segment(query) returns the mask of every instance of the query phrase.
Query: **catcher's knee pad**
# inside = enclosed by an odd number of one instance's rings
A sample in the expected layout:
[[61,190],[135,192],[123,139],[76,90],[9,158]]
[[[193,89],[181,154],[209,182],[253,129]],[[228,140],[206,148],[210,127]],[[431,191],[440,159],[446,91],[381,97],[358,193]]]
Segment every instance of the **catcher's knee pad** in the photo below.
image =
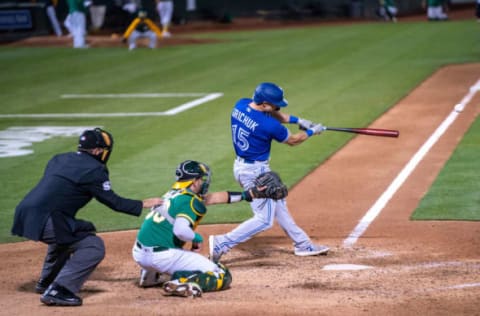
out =
[[224,267],[223,268],[225,272],[224,273],[220,275],[219,279],[221,279],[221,283],[220,290],[228,289],[229,288],[231,283],[232,283],[232,276],[228,268]]
[[228,268],[224,265],[220,263],[217,263],[217,265],[221,270],[223,272],[218,273],[217,282],[217,290],[223,290],[229,288],[232,281],[232,276]]

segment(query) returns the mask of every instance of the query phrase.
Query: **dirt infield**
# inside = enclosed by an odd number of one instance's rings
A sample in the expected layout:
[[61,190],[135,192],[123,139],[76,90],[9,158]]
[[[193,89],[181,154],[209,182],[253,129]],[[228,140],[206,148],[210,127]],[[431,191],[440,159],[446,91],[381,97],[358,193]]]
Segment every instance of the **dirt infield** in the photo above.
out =
[[[291,190],[288,201],[294,217],[313,239],[332,248],[327,256],[297,257],[292,254],[292,245],[278,226],[237,247],[224,257],[224,263],[231,268],[234,279],[230,290],[206,294],[196,300],[162,296],[160,288],[141,289],[137,287],[139,269],[130,257],[136,231],[101,234],[106,243],[107,255],[80,293],[84,300],[84,306],[69,308],[53,308],[44,306],[34,292],[34,285],[39,273],[46,247],[40,243],[26,242],[0,245],[2,268],[0,272],[0,315],[284,315],[480,315],[480,226],[480,222],[430,221],[414,222],[409,220],[410,215],[463,135],[480,111],[480,94],[475,97],[415,170],[362,237],[351,247],[344,247],[343,242],[367,211],[413,155],[479,78],[480,64],[445,67],[438,71],[371,126],[397,129],[402,132],[399,139],[358,136]],[[205,236],[225,232],[233,226],[208,226],[199,227],[199,232]],[[352,265],[366,266],[364,270],[354,270]],[[332,265],[345,270],[328,270]]]

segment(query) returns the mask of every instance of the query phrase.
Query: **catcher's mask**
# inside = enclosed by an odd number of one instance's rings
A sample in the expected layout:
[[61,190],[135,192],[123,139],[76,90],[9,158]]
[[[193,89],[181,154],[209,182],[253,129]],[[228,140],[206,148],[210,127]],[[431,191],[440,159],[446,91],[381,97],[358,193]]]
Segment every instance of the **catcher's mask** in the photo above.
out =
[[175,184],[173,186],[174,189],[181,189],[189,187],[195,179],[202,178],[203,182],[201,189],[199,193],[201,195],[207,194],[211,180],[211,172],[209,167],[205,164],[197,161],[188,160],[183,162],[178,165],[175,172],[176,180]]
[[265,82],[258,85],[255,90],[253,96],[253,101],[257,104],[268,103],[273,105],[279,108],[288,106],[288,101],[284,98],[284,94],[283,89],[279,86],[273,83]]
[[[83,132],[79,139],[78,150],[81,151],[86,152],[91,155],[104,164],[107,163],[113,148],[113,143],[114,143],[112,135],[108,132],[100,128],[96,128],[92,130],[87,130]],[[96,148],[102,148],[103,152],[98,155],[93,155],[91,150]]]

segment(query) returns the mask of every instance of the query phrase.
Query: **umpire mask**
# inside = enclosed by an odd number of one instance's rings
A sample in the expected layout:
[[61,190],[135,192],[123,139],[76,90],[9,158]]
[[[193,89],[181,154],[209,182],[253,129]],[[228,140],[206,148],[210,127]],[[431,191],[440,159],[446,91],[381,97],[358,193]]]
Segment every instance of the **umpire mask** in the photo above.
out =
[[[78,146],[78,150],[85,152],[96,158],[96,159],[105,164],[106,164],[111,154],[113,147],[113,143],[114,143],[112,135],[108,132],[100,128],[96,128],[92,130],[88,130],[84,131],[80,137]],[[102,154],[94,155],[91,150],[96,148],[103,148]]]

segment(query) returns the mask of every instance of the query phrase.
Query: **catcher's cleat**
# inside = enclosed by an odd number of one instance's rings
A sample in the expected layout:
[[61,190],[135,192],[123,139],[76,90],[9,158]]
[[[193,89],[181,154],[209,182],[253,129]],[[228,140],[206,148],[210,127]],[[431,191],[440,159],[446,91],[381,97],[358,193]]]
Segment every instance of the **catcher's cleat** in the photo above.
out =
[[145,269],[141,269],[139,284],[139,286],[144,288],[151,287],[160,286],[164,283],[169,280],[168,276],[155,271],[150,271]]
[[176,280],[174,281],[169,281],[164,283],[163,289],[167,295],[177,296],[184,297],[191,297],[195,298],[197,297],[201,297],[202,293],[202,290],[199,285],[193,282],[181,283]]
[[52,283],[43,294],[40,298],[40,301],[46,305],[51,306],[78,306],[82,305],[82,299],[74,294],[70,291],[64,287],[56,283]]
[[300,256],[309,256],[322,255],[326,255],[330,249],[329,247],[321,245],[313,245],[313,244],[305,248],[299,249],[301,248],[295,248],[294,253],[295,255]]
[[223,253],[219,247],[217,246],[216,245],[215,241],[215,237],[216,236],[213,235],[209,236],[209,259],[214,262],[216,263],[219,262],[220,259]]

